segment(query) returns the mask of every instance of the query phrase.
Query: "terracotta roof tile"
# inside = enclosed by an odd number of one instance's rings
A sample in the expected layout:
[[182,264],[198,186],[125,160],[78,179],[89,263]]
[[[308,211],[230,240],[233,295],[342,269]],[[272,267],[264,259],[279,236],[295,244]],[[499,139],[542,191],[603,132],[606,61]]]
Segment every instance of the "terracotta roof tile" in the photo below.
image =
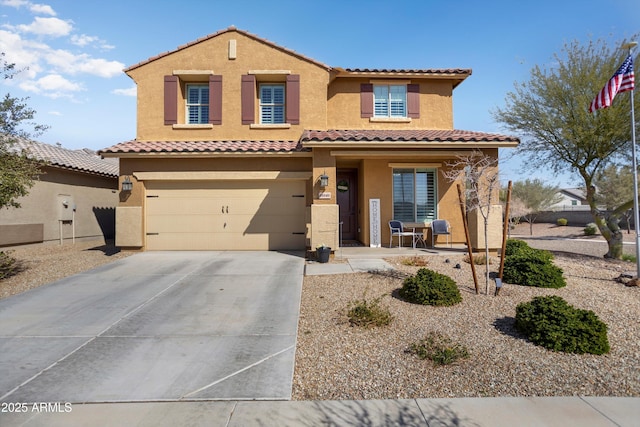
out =
[[103,159],[96,153],[88,149],[71,150],[62,147],[29,140],[22,138],[14,138],[10,148],[15,151],[26,150],[32,158],[46,162],[51,166],[110,177],[117,177],[119,173],[119,164],[117,159]]
[[380,69],[358,68],[348,68],[344,70],[348,73],[361,74],[374,74],[378,73],[383,74],[452,74],[465,76],[473,74],[471,69],[452,68],[440,69]]
[[298,141],[273,141],[269,140],[255,141],[240,140],[216,141],[140,141],[135,140],[124,142],[101,150],[99,154],[136,153],[197,153],[220,152],[298,152],[307,151],[307,149],[303,148]]
[[328,130],[324,131],[320,130],[306,130],[301,137],[301,142],[322,141],[326,142],[337,141],[364,141],[368,142],[377,141],[413,141],[436,142],[512,142],[519,143],[519,139],[516,137],[499,134],[460,130],[422,130]]

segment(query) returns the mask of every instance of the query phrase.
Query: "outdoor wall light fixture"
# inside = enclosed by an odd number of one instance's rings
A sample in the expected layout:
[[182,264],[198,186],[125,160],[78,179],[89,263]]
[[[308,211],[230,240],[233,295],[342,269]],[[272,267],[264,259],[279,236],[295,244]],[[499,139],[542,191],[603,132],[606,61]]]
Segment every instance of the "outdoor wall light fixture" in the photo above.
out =
[[133,187],[133,183],[130,180],[129,176],[125,176],[123,181],[122,184],[122,191],[125,192],[131,192]]
[[326,172],[319,176],[320,186],[324,188],[328,187],[329,183],[329,178],[326,174]]

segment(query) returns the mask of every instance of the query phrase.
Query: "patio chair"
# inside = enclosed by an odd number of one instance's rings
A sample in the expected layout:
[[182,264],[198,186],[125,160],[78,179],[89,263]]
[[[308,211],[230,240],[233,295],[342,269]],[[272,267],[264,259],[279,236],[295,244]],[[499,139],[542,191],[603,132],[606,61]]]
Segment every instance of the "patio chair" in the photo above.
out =
[[411,237],[413,246],[415,249],[416,237],[415,228],[410,231],[406,231],[404,225],[401,221],[392,220],[389,221],[390,235],[390,247],[392,247],[392,241],[394,236],[398,236],[399,248],[403,247],[402,246],[402,239],[405,237]]
[[434,247],[434,243],[437,238],[436,236],[441,235],[446,235],[447,243],[451,248],[452,244],[449,243],[449,237],[451,234],[451,228],[449,222],[446,220],[441,219],[437,219],[432,221],[431,226],[431,239],[432,247]]

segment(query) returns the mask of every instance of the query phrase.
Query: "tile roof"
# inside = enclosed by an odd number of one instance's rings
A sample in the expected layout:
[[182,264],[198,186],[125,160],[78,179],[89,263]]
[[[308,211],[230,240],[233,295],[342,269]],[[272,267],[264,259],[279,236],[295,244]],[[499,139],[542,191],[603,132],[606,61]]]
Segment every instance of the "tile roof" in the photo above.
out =
[[348,68],[343,71],[348,73],[359,74],[369,74],[373,73],[392,74],[437,74],[439,75],[444,74],[448,75],[452,74],[456,75],[467,76],[473,74],[471,69],[452,68],[440,69],[390,69]]
[[430,130],[419,129],[415,130],[305,130],[301,138],[302,143],[315,141],[320,142],[345,141],[361,141],[372,142],[376,141],[404,142],[402,141],[412,142],[416,141],[421,142],[504,142],[519,143],[519,139],[516,137],[499,134],[460,130]]
[[98,154],[91,150],[87,149],[72,150],[61,147],[21,138],[14,138],[14,143],[9,148],[15,151],[24,150],[28,151],[30,157],[38,160],[47,162],[49,166],[109,177],[118,177],[119,173],[119,164],[117,159],[102,159]]
[[136,64],[128,67],[124,69],[124,73],[151,62],[179,51],[183,49],[216,37],[228,32],[236,32],[260,42],[264,43],[283,51],[309,62],[313,63],[328,70],[333,68],[329,66],[297,52],[293,50],[283,47],[249,32],[238,29],[234,26],[231,26],[227,28],[216,32],[180,46],[177,48],[152,57]]
[[308,151],[297,141],[267,140],[256,141],[240,140],[204,141],[142,141],[132,140],[115,145],[101,150],[99,154],[134,153],[201,153],[224,152],[299,152]]

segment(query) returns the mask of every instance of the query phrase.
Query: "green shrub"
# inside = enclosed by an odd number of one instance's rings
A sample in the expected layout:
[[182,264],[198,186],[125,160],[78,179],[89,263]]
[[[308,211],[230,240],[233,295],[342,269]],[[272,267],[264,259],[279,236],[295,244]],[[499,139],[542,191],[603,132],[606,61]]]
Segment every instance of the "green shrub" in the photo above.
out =
[[506,243],[505,250],[505,256],[513,255],[521,251],[525,250],[529,250],[531,249],[525,241],[514,239],[508,239]]
[[530,341],[537,345],[556,351],[583,354],[581,353],[602,354],[609,352],[610,348],[607,336],[607,325],[599,319],[593,311],[574,308],[559,296],[539,296],[529,302],[519,304],[516,309],[516,328],[526,335]]
[[557,225],[560,226],[567,226],[568,222],[569,221],[565,218],[558,218],[557,221]]
[[381,307],[380,304],[383,295],[370,302],[364,298],[361,300],[349,303],[349,309],[347,315],[351,325],[360,326],[367,328],[374,326],[382,326],[387,325],[392,321],[393,317],[387,307]]
[[505,257],[503,276],[503,280],[508,283],[529,286],[548,288],[559,288],[567,285],[563,276],[563,271],[552,263],[553,255],[547,251],[534,249],[530,249]]
[[584,234],[588,236],[591,236],[596,234],[598,230],[597,225],[594,223],[589,223],[584,229]]
[[429,359],[438,365],[447,365],[456,362],[457,360],[469,357],[469,353],[466,347],[452,342],[449,338],[443,336],[437,333],[431,332],[425,336],[425,338],[411,345],[408,352],[416,355],[421,359]]
[[400,296],[408,301],[424,305],[449,306],[459,303],[462,299],[458,288],[455,281],[450,277],[425,268],[420,268],[414,276],[406,278],[400,291]]
[[8,253],[0,251],[0,279],[6,278],[12,275],[16,272],[17,268],[17,261],[12,257]]

